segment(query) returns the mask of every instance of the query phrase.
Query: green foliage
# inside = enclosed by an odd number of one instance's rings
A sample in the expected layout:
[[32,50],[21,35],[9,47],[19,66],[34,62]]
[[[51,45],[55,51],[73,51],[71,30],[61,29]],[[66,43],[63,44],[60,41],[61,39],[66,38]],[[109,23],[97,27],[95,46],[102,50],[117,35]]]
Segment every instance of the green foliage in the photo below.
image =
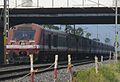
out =
[[104,65],[100,67],[99,66],[99,71],[96,75],[95,70],[95,68],[91,68],[78,71],[75,77],[76,77],[76,80],[73,82],[120,82],[120,76],[119,78],[120,72],[120,63],[119,63],[115,65],[114,64],[112,65]]
[[105,38],[105,43],[110,43],[110,38]]
[[96,38],[93,38],[94,41],[100,42],[100,39]]
[[52,29],[57,30],[59,30],[59,27],[58,26],[54,26],[54,25],[49,24],[47,25],[43,25],[44,28]]
[[[75,35],[83,36],[84,32],[82,28],[80,26],[78,29],[74,29],[71,25],[67,25],[65,29],[66,34],[67,33],[74,34],[75,33]],[[75,31],[76,32],[74,32],[74,31]]]
[[76,34],[82,36],[83,36],[84,32],[82,28],[80,27],[76,30]]
[[89,38],[91,35],[92,34],[88,32],[86,35],[86,38]]
[[116,64],[118,65],[117,66],[116,70],[119,74],[120,72],[120,62]]
[[101,66],[100,72],[104,77],[106,80],[105,82],[118,82],[118,80],[115,75],[115,70],[111,68],[109,67],[111,66],[103,66],[102,68]]
[[67,33],[71,33],[72,27],[73,26],[67,25],[65,29],[66,34]]
[[83,70],[79,71],[77,75],[77,79],[76,82],[105,82],[103,77],[102,74],[98,74],[100,73],[96,74],[95,71],[95,69],[93,68],[85,70]]

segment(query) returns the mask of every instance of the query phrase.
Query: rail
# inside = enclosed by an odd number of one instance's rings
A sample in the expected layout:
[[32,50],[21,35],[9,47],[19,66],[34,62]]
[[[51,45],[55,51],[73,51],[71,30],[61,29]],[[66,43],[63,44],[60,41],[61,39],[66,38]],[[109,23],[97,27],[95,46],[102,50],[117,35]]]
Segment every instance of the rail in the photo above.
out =
[[[21,65],[17,66],[13,66],[5,67],[3,71],[2,67],[0,70],[0,81],[12,79],[10,78],[14,79],[15,78],[21,78],[18,80],[24,79],[22,78],[26,78],[25,77],[30,75],[30,66],[27,65],[23,66],[25,65]],[[53,67],[54,63],[50,64],[46,64],[42,65],[40,64],[34,65],[34,69],[36,70],[35,73],[41,73],[51,71],[55,70],[54,69]],[[87,64],[94,62],[94,61],[87,60],[83,60],[81,61],[76,61],[72,62],[73,66],[75,66]],[[59,65],[57,69],[60,69],[67,68],[67,62],[61,62],[63,63],[59,63]]]

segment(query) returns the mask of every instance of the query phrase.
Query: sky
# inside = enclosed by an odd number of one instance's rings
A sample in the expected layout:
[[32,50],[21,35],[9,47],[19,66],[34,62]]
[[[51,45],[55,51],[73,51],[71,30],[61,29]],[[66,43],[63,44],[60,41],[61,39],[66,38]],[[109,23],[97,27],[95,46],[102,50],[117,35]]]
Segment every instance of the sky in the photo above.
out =
[[[98,34],[98,38],[100,38],[101,42],[104,42],[104,39],[107,37],[111,39],[111,44],[115,43],[114,42],[115,30],[115,26],[113,25],[78,25],[80,26],[85,30],[91,33],[92,34],[91,39],[94,38],[96,38],[97,37],[97,33]],[[69,1],[69,7],[83,7],[82,4],[83,6],[83,0],[53,0],[54,2],[54,7],[67,7],[67,1]],[[36,6],[39,5],[39,8],[42,7],[52,7],[52,0],[37,0],[33,0],[33,7],[38,7]],[[97,1],[98,3],[98,0],[84,0],[84,7],[97,7],[98,6]],[[100,4],[99,7],[109,7],[113,6],[113,0],[99,0],[99,4]],[[20,6],[21,8],[22,0],[9,0],[10,6],[10,7],[15,8],[16,8],[17,5],[18,9]],[[1,7],[2,7],[1,5],[3,5],[3,1],[5,0],[0,0],[0,8]],[[39,1],[39,3],[38,5],[37,2],[38,1]],[[118,27],[120,28],[120,24]],[[17,4],[14,3],[17,2]],[[120,43],[120,38],[119,41]],[[87,30],[86,28],[87,26]],[[120,36],[120,33],[119,34]]]

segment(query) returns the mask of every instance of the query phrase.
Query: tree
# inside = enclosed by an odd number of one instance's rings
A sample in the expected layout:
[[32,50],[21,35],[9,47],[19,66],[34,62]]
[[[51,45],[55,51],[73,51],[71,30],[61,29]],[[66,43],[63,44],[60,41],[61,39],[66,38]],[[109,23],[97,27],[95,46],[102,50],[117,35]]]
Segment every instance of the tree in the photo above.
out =
[[50,29],[54,26],[52,25],[48,25],[50,24],[46,25],[43,25],[44,28],[46,28]]
[[54,26],[54,25],[49,24],[47,25],[43,25],[44,28],[52,29],[59,30],[59,27],[58,26]]
[[78,35],[83,36],[84,32],[82,28],[80,26],[76,31],[76,35]]
[[52,29],[58,30],[61,29],[57,26],[53,26]]
[[66,33],[71,33],[72,31],[72,26],[68,25],[66,25],[65,30]]
[[91,33],[87,32],[89,33],[86,33],[85,37],[88,38],[91,36]]
[[[67,25],[65,29],[65,32],[68,33],[74,34],[74,28],[71,27],[73,26]],[[80,27],[77,29],[75,29],[75,35],[83,36],[84,32],[82,28]]]
[[108,44],[110,43],[110,39],[109,38],[105,38],[105,43]]
[[99,42],[100,40],[101,39],[95,38],[93,38],[93,40]]

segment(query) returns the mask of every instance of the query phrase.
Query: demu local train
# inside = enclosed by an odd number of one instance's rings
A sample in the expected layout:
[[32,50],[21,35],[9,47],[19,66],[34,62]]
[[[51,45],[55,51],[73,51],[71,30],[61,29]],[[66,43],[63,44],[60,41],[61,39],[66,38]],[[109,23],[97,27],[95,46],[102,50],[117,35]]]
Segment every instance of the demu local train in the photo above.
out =
[[63,32],[60,31],[50,30],[44,28],[40,25],[32,23],[28,23],[30,24],[22,24],[16,25],[10,28],[9,32],[8,33],[8,37],[7,41],[6,50],[7,58],[10,63],[15,63],[19,62],[20,63],[29,62],[29,55],[32,54],[34,55],[34,62],[50,62],[54,61],[54,57],[57,53],[59,56],[59,61],[67,61],[67,55],[70,54],[71,54],[72,58],[72,60],[79,60],[87,57],[90,58],[94,58],[94,57],[96,54],[99,58],[102,54],[104,56],[108,56],[110,52],[114,52],[114,47],[103,43],[97,42],[87,38],[85,38],[81,36],[76,35]]

